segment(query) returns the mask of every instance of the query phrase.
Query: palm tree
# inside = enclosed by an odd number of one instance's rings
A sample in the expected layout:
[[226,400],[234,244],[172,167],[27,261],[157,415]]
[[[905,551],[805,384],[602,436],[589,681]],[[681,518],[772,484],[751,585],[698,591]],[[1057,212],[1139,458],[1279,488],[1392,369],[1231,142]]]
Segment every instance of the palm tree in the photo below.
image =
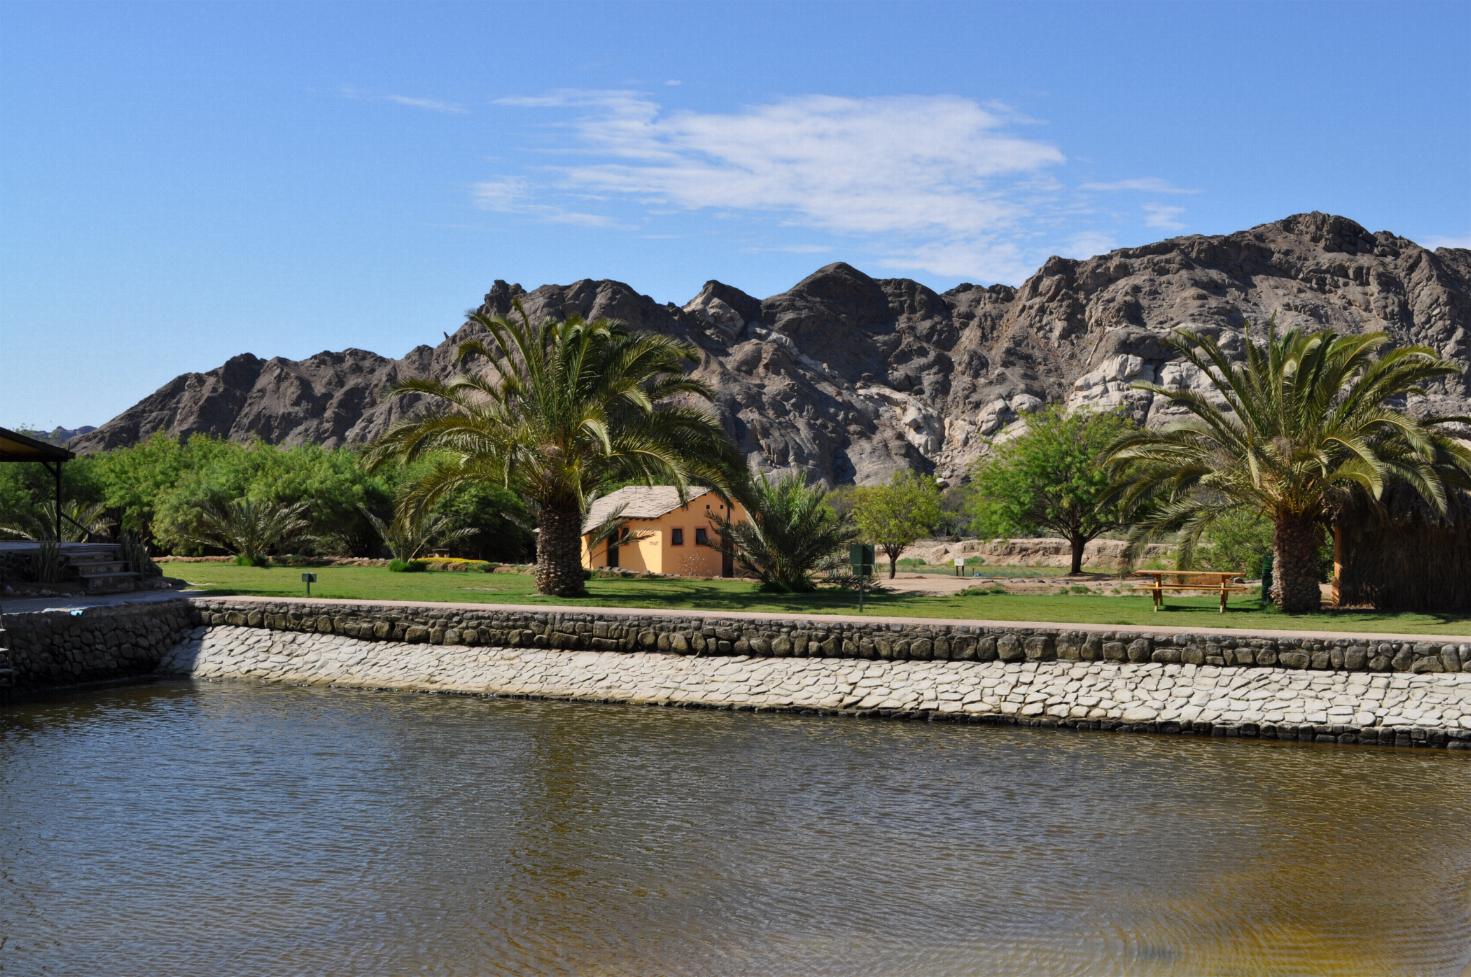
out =
[[262,502],[243,497],[230,500],[214,499],[202,506],[197,513],[195,523],[188,535],[193,541],[228,550],[246,563],[257,565],[264,563],[270,551],[292,538],[303,539],[310,524],[305,515],[308,506],[304,501],[290,505],[274,502]]
[[734,522],[718,517],[712,518],[721,544],[731,546],[743,574],[760,578],[764,589],[797,592],[814,590],[811,576],[821,563],[854,538],[854,531],[848,518],[838,516],[827,500],[827,491],[820,486],[808,486],[805,474],[787,474],[773,481],[762,474],[743,483],[738,494],[749,516],[749,521]]
[[364,507],[360,507],[394,560],[407,562],[415,559],[431,546],[444,545],[464,539],[476,532],[473,527],[453,527],[450,516],[421,511],[396,513],[391,519],[385,520]]
[[[69,501],[61,509],[62,541],[70,542],[83,541],[92,536],[107,537],[112,526],[104,504]],[[23,513],[14,525],[0,526],[0,534],[33,541],[54,540],[56,536],[56,505],[54,501],[45,501],[29,512]]]
[[534,579],[540,593],[567,597],[585,595],[580,545],[583,518],[590,498],[613,483],[674,484],[683,491],[693,478],[718,489],[727,486],[738,463],[735,449],[710,411],[694,402],[711,400],[711,388],[686,374],[697,348],[665,335],[630,332],[607,320],[548,320],[535,327],[518,304],[516,320],[473,312],[469,319],[486,331],[486,337],[462,342],[456,359],[460,364],[482,356],[491,367],[479,376],[463,375],[446,382],[420,378],[399,384],[396,393],[426,395],[434,405],[429,415],[394,429],[375,448],[375,460],[432,458],[428,471],[407,489],[399,505],[407,513],[425,510],[458,486],[488,481],[513,489],[535,507],[539,531]]
[[1271,597],[1287,612],[1315,611],[1320,607],[1318,552],[1324,526],[1335,510],[1356,497],[1376,505],[1390,483],[1403,483],[1443,513],[1449,488],[1471,478],[1471,446],[1444,433],[1442,425],[1465,418],[1431,416],[1416,420],[1393,405],[1429,382],[1461,373],[1464,368],[1421,346],[1384,350],[1390,341],[1383,332],[1346,336],[1327,331],[1278,333],[1270,323],[1265,343],[1258,345],[1247,335],[1245,363],[1233,361],[1214,339],[1189,331],[1178,332],[1172,344],[1208,380],[1215,398],[1192,390],[1138,384],[1192,415],[1183,424],[1123,435],[1110,449],[1109,459],[1124,501],[1154,506],[1134,530],[1135,542],[1163,532],[1180,532],[1186,555],[1211,521],[1235,509],[1253,509],[1270,517],[1274,528],[1274,585]]

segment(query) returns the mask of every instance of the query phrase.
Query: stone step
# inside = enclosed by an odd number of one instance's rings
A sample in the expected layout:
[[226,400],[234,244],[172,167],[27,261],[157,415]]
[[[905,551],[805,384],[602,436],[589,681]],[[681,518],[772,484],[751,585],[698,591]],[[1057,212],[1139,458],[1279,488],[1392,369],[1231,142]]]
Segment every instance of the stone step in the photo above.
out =
[[128,566],[127,562],[122,560],[98,560],[79,563],[71,563],[72,567],[84,578],[125,571]]
[[131,590],[140,575],[132,571],[114,571],[82,577],[82,581],[87,591],[92,593],[103,592],[115,589],[126,590]]

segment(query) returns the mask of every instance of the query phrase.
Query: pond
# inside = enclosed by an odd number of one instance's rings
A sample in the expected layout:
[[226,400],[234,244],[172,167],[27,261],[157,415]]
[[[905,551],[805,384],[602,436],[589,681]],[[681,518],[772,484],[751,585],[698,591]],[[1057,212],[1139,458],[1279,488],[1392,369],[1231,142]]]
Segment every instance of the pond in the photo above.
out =
[[226,684],[173,683],[97,690],[0,707],[0,973],[8,975],[810,975],[1406,975],[1458,975],[1471,959],[1471,756],[1446,752],[568,704]]

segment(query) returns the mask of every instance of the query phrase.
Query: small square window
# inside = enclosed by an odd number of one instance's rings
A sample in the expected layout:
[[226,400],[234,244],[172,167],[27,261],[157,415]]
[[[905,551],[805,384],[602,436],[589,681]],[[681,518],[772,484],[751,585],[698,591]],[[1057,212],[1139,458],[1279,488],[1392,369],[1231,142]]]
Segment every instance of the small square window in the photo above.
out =
[[695,543],[698,545],[708,545],[708,531],[704,528],[695,528]]
[[673,528],[671,531],[671,545],[676,546],[680,546],[684,544],[684,534],[682,528]]

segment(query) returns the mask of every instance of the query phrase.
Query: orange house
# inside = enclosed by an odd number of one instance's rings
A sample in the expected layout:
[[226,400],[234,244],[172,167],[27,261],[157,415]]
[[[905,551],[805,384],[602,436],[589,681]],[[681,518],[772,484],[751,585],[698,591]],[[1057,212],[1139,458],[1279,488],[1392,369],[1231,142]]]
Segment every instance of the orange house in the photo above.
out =
[[[709,488],[689,486],[683,504],[675,486],[629,486],[594,501],[583,523],[582,556],[583,566],[590,569],[609,567],[679,576],[727,577],[735,575],[731,552],[720,549],[720,540],[712,517],[717,516],[739,523],[748,518],[740,503],[728,502]],[[593,537],[612,519],[619,525],[615,534],[596,542]]]

